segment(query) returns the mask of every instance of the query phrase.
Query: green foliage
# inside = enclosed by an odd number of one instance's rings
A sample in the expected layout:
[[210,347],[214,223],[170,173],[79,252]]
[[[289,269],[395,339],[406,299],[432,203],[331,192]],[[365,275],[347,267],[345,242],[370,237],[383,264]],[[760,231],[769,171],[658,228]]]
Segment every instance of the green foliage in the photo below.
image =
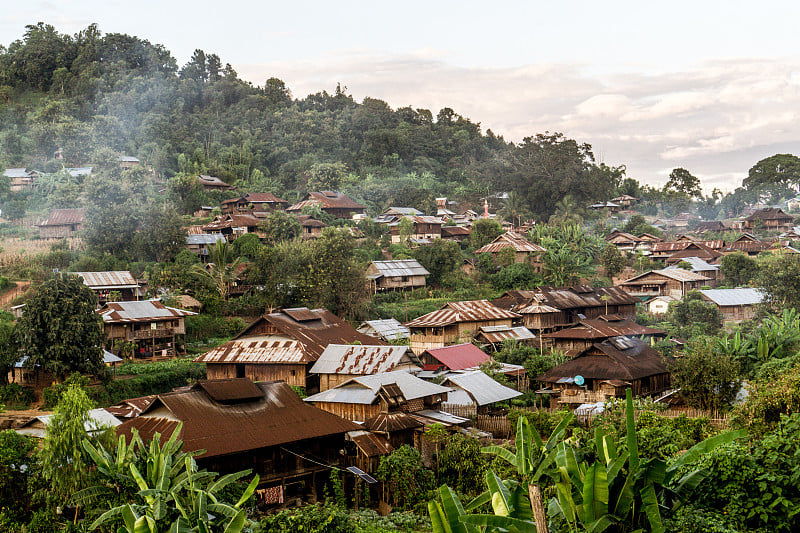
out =
[[20,409],[27,408],[35,399],[35,392],[30,388],[21,386],[17,383],[10,383],[4,386],[0,386],[0,403],[9,409]]
[[738,252],[735,253],[723,255],[720,262],[720,270],[725,279],[725,283],[737,287],[747,286],[750,282],[758,273],[758,262],[744,253]]
[[36,448],[36,444],[33,438],[21,435],[10,429],[0,431],[0,509],[6,509],[15,510],[19,513],[27,506],[22,504],[28,499],[29,476],[33,476],[34,459],[33,455]]
[[739,389],[741,381],[740,366],[739,362],[731,355],[716,349],[714,339],[702,339],[691,344],[686,350],[683,356],[676,359],[670,370],[673,386],[681,389],[681,394],[691,406],[703,409],[712,409],[716,410],[727,409]]
[[611,244],[607,244],[600,253],[598,259],[608,277],[613,277],[619,274],[626,267],[626,259],[615,245]]
[[260,228],[266,236],[266,243],[273,245],[277,243],[294,239],[300,236],[302,229],[301,225],[297,218],[282,211],[275,211],[269,215],[261,225]]
[[187,341],[191,342],[209,339],[221,339],[233,337],[245,328],[246,324],[244,320],[240,318],[228,318],[205,314],[199,314],[186,318],[186,331]]
[[795,254],[781,254],[766,258],[759,263],[759,271],[753,284],[765,290],[767,304],[775,311],[794,308],[800,310],[800,258]]
[[348,511],[344,508],[327,504],[308,505],[298,509],[287,509],[274,514],[262,516],[259,523],[264,532],[280,531],[301,531],[311,533],[409,533],[429,530],[430,524],[426,519],[410,512],[402,513],[395,512],[383,517],[372,510],[354,511]]
[[436,239],[431,244],[415,248],[412,252],[413,257],[425,268],[431,273],[428,279],[428,283],[432,285],[437,285],[441,283],[442,277],[455,271],[459,268],[462,262],[462,257],[460,247],[457,243],[448,240]]
[[700,180],[685,169],[681,168],[676,168],[671,171],[669,178],[664,188],[665,191],[672,191],[686,195],[688,197],[692,197],[701,198]]
[[496,290],[502,291],[514,289],[528,289],[533,288],[541,283],[541,278],[528,263],[516,263],[507,266],[495,274],[491,276],[490,281],[492,287]]
[[89,377],[78,373],[73,373],[61,383],[56,383],[49,387],[43,389],[43,407],[46,409],[54,409],[60,402],[64,393],[70,388],[74,386],[80,388],[86,392],[91,381]]
[[504,233],[502,227],[496,220],[480,218],[472,224],[472,232],[470,235],[470,243],[475,250],[485,245]]
[[403,445],[387,456],[382,456],[379,467],[376,473],[376,478],[389,486],[390,504],[394,506],[405,510],[414,508],[418,504],[427,500],[434,485],[434,477],[432,472],[424,467],[421,456],[419,451],[407,445]]
[[698,291],[690,291],[681,301],[671,302],[669,306],[668,321],[678,328],[678,336],[693,337],[700,335],[713,335],[721,329],[723,322],[722,314],[718,307],[711,302],[704,301]]
[[631,216],[623,228],[623,231],[630,233],[637,236],[646,233],[657,236],[661,236],[661,231],[647,223],[645,217],[639,214],[636,214]]
[[257,258],[260,253],[261,245],[259,237],[253,233],[247,233],[238,237],[233,243],[233,256],[240,257],[250,260]]
[[104,338],[102,320],[95,310],[97,300],[95,294],[75,275],[56,274],[37,288],[33,297],[28,301],[25,312],[18,322],[19,341],[22,352],[29,357],[25,363],[28,368],[38,367],[58,377],[63,377],[72,372],[98,373],[103,369],[101,345]]

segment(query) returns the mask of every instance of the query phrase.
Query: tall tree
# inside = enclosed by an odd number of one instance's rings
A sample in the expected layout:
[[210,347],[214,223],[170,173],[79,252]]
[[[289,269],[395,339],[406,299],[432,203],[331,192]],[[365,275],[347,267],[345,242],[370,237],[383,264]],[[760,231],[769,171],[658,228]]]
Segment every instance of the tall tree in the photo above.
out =
[[223,239],[214,245],[209,247],[209,263],[206,265],[199,264],[194,266],[193,271],[201,278],[209,279],[214,285],[223,301],[227,300],[231,289],[239,274],[239,266],[242,260],[240,257],[235,257],[233,246]]
[[777,154],[761,160],[749,169],[748,176],[743,180],[742,185],[747,188],[758,188],[762,186],[792,186],[797,187],[800,183],[800,157],[790,154]]
[[20,354],[28,357],[25,364],[29,368],[38,367],[60,378],[74,372],[97,374],[103,369],[101,345],[104,339],[102,319],[95,311],[97,304],[97,297],[78,276],[59,273],[50,278],[37,288],[32,298],[27,302],[25,312],[18,322]]
[[701,198],[702,195],[700,185],[700,180],[684,168],[676,168],[671,171],[668,180],[663,190],[685,194],[687,197]]

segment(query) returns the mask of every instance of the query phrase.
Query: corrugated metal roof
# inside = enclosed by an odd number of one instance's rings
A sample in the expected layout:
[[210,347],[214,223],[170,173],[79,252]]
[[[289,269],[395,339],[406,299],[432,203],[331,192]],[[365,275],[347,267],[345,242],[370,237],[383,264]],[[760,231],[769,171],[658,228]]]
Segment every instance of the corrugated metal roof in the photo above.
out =
[[111,364],[123,361],[123,359],[112,353],[107,350],[103,349],[103,364]]
[[354,442],[359,449],[368,457],[377,457],[391,453],[394,449],[392,445],[385,438],[366,431],[352,431],[347,434],[347,437]]
[[424,215],[424,213],[414,208],[408,207],[388,207],[381,215]]
[[319,205],[321,209],[331,208],[344,209],[365,210],[364,206],[354,201],[341,192],[329,191],[322,191],[320,192],[309,192],[303,200],[293,205],[286,209],[288,211],[301,211],[303,207]]
[[194,361],[209,363],[250,363],[279,364],[283,363],[294,364],[303,364],[313,361],[306,353],[303,345],[300,341],[274,336],[255,337],[232,340],[217,347],[197,357]]
[[232,187],[221,179],[217,177],[206,175],[199,175],[198,179],[203,185],[207,186],[227,188]]
[[225,236],[221,234],[206,234],[188,234],[186,237],[186,243],[190,245],[212,245],[222,240],[225,240]]
[[[720,270],[718,266],[710,264],[701,258],[692,256],[693,257],[687,257],[681,258],[681,261],[689,263],[693,272],[700,272],[715,271]],[[666,269],[680,268],[676,265],[668,267]]]
[[77,272],[71,273],[83,278],[84,284],[93,289],[133,288],[138,287],[138,283],[130,271],[106,271],[102,272]]
[[135,418],[157,398],[156,394],[147,396],[129,399],[123,401],[110,407],[106,408],[111,414],[119,418]]
[[[648,284],[652,282],[640,279],[649,276],[661,276],[681,282],[704,281],[710,281],[710,278],[690,271],[678,268],[672,269],[652,270],[634,277],[621,283],[622,286],[627,285]],[[665,283],[666,279],[660,282]],[[656,283],[655,279],[652,283]]]
[[66,168],[65,170],[69,173],[71,177],[85,177],[91,175],[93,167],[78,167],[74,168]]
[[4,170],[3,175],[4,177],[15,178],[30,178],[34,176],[34,173],[28,172],[26,168],[8,168]]
[[195,312],[169,307],[156,300],[143,300],[145,301],[113,302],[109,302],[102,308],[97,311],[101,316],[105,323],[116,323],[145,322],[178,318],[197,314]]
[[39,224],[39,226],[48,226],[71,225],[82,224],[84,221],[85,209],[75,208],[77,209],[54,209],[46,219]]
[[462,322],[473,322],[519,318],[519,314],[499,308],[487,300],[449,302],[438,310],[422,316],[405,324],[408,327],[442,326]]
[[482,247],[475,251],[476,254],[485,253],[495,253],[508,248],[512,249],[516,252],[523,252],[534,253],[546,251],[545,248],[530,242],[524,237],[514,232],[508,232],[497,237],[490,243]]
[[[564,310],[597,307],[602,309],[607,305],[619,306],[634,305],[639,301],[620,287],[604,287],[596,288],[586,285],[578,285],[562,288],[542,287],[536,290],[516,290],[508,291],[493,302],[497,306],[521,313],[524,308],[534,305],[539,306],[543,305],[558,310]],[[533,312],[540,313],[553,312],[543,308],[539,309],[533,308]]]
[[[86,432],[92,434],[110,427],[112,428],[122,425],[121,421],[105,409],[100,408],[98,409],[91,409],[88,413],[88,417],[83,424]],[[53,415],[42,415],[33,418],[24,424],[19,428],[18,432],[22,434],[28,434],[42,438],[45,432],[36,428],[30,427],[38,420],[46,429]]]
[[375,261],[371,263],[378,271],[381,275],[388,277],[411,276],[427,276],[431,274],[416,260],[410,258],[405,260],[397,260]]
[[422,380],[405,371],[394,371],[353,378],[333,388],[305,398],[307,402],[345,403],[358,404],[372,404],[378,397],[378,393],[383,386],[397,385],[406,401],[447,392],[451,389]]
[[359,332],[389,341],[397,339],[408,338],[410,335],[409,329],[403,325],[398,320],[392,319],[377,320],[365,321],[358,329]]
[[360,430],[359,425],[304,403],[294,391],[285,382],[262,382],[256,384],[264,393],[258,400],[223,404],[215,401],[197,384],[187,390],[162,395],[138,417],[128,421],[118,428],[118,434],[129,434],[132,428],[137,428],[145,441],[150,440],[155,430],[164,430],[161,434],[170,434],[169,430],[174,429],[176,422],[160,418],[152,419],[147,414],[164,405],[176,419],[183,422],[181,437],[186,451],[207,450],[200,457],[204,458],[252,450]]
[[430,410],[424,410],[412,413],[409,413],[409,415],[419,420],[426,425],[430,425],[436,423],[442,424],[446,426],[453,425],[459,425],[469,423],[470,419],[453,415],[444,411]]
[[380,413],[365,420],[363,426],[370,431],[381,432],[393,432],[416,428],[422,426],[422,423],[403,412],[393,412],[391,413]]
[[449,374],[443,384],[453,386],[466,392],[469,396],[469,402],[463,402],[463,397],[459,398],[459,394],[449,393],[447,403],[474,404],[482,406],[511,399],[523,395],[520,392],[500,384],[482,371],[477,370],[470,372]]
[[596,319],[582,319],[579,325],[550,333],[542,334],[542,338],[563,339],[602,339],[611,337],[628,336],[653,336],[662,337],[666,336],[667,332],[663,330],[642,326],[631,320],[623,319],[609,321],[605,320],[601,317]]
[[501,343],[506,340],[530,340],[535,339],[535,335],[524,326],[518,326],[514,327],[508,326],[485,326],[480,328],[480,331],[483,337],[489,342],[493,344],[497,343]]
[[345,345],[337,344],[332,344],[327,346],[312,368],[310,373],[323,374],[340,374],[365,375],[391,371],[402,363],[415,364],[410,356],[410,348],[406,346]]
[[425,351],[447,368],[451,370],[461,370],[474,368],[490,360],[490,357],[476,346],[470,343],[465,343],[439,348],[432,348]]
[[762,303],[765,297],[764,293],[761,289],[753,288],[734,288],[732,289],[719,289],[701,290],[700,293],[709,300],[719,306],[735,306],[756,305]]
[[122,155],[117,159],[121,162],[132,162],[137,163],[141,161],[137,158],[133,156],[126,156]]

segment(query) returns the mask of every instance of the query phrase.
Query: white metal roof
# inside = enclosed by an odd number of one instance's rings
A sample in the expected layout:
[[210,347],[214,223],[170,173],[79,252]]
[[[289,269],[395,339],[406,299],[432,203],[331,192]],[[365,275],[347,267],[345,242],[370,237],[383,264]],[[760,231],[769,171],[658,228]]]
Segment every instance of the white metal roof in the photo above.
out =
[[[698,272],[713,271],[720,270],[718,266],[710,264],[704,260],[698,257],[688,257],[679,259],[682,262],[686,262],[690,264],[692,272]],[[667,267],[666,270],[680,268],[676,265],[672,265],[674,266]]]
[[397,339],[408,338],[410,335],[409,329],[400,323],[397,319],[392,318],[390,319],[365,321],[358,329],[359,332],[369,335],[378,337],[388,341]]
[[398,386],[406,400],[411,400],[437,394],[448,393],[452,389],[424,381],[405,371],[394,371],[353,378],[333,388],[308,397],[305,401],[316,402],[370,404],[377,398],[378,391],[385,385],[394,384]]
[[731,306],[754,305],[761,303],[764,298],[764,294],[761,289],[753,288],[735,288],[733,289],[720,289],[700,290],[701,294],[709,300],[719,306]]
[[[84,423],[84,427],[87,433],[91,434],[102,430],[109,427],[117,427],[123,423],[113,415],[104,409],[93,409],[88,412],[88,418]],[[46,429],[53,415],[42,415],[34,418],[22,425],[17,431],[20,434],[43,438],[46,433]],[[44,428],[34,426],[37,421],[42,424]]]
[[372,263],[383,276],[391,277],[406,276],[426,276],[431,274],[414,259],[407,259],[405,260],[372,261]]
[[318,374],[338,374],[367,375],[391,371],[403,363],[410,365],[415,363],[409,355],[411,349],[407,346],[354,345],[330,344],[325,348],[320,357],[313,366],[310,372]]
[[108,289],[119,288],[134,288],[138,287],[138,283],[130,271],[105,271],[101,272],[73,272],[84,279],[84,284],[93,289],[98,288]]
[[218,241],[225,240],[225,236],[221,234],[190,234],[186,236],[186,242],[191,245],[216,244]]
[[[483,372],[478,370],[464,373],[450,373],[444,383],[451,385],[466,392],[470,399],[470,404],[474,403],[481,406],[510,399],[523,394],[499,383]],[[464,395],[448,393],[448,403],[459,403],[464,400]]]

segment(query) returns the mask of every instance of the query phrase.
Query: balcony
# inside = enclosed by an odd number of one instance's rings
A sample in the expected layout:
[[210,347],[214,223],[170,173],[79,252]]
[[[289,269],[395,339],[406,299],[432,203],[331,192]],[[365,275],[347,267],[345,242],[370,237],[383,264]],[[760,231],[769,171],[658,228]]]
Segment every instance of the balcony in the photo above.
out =
[[168,328],[147,329],[137,330],[133,331],[133,338],[137,340],[146,339],[161,338],[170,337],[175,334],[175,328],[170,327]]
[[563,390],[558,398],[558,403],[563,404],[579,404],[590,403],[605,402],[609,395],[604,392]]

